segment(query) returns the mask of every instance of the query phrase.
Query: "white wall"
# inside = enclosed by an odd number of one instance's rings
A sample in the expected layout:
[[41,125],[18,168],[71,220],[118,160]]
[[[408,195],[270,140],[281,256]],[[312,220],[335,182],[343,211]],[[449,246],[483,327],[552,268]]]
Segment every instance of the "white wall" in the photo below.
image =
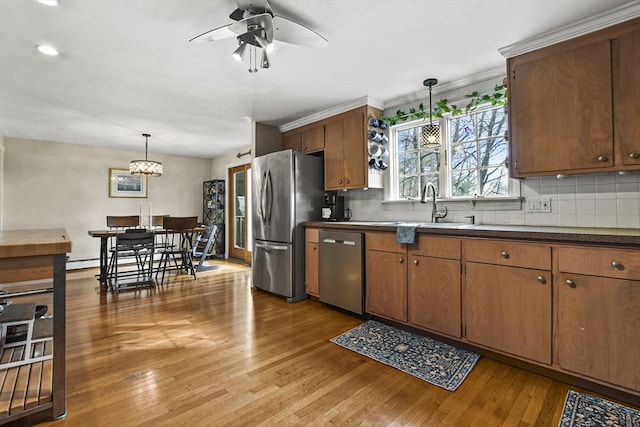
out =
[[106,215],[138,215],[141,200],[144,206],[144,213],[148,213],[148,203],[152,202],[154,215],[167,214],[175,216],[196,215],[202,219],[202,182],[211,179],[211,160],[179,156],[148,154],[151,159],[163,162],[164,176],[148,178],[148,198],[109,198],[109,168],[128,168],[129,160],[139,157],[139,152],[112,149],[74,144],[20,139],[4,137],[4,207],[3,211],[4,229],[65,228],[72,242],[71,260],[98,258],[99,248],[99,239],[88,236],[87,231],[93,229],[106,229]]

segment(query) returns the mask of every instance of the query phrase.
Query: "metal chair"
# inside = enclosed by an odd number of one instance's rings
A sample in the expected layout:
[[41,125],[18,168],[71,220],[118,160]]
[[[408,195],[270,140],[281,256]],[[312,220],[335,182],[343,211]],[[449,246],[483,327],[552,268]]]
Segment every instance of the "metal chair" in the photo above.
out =
[[160,260],[156,274],[156,280],[161,271],[162,273],[160,283],[164,283],[164,278],[167,271],[184,272],[190,274],[196,279],[196,271],[192,260],[194,229],[199,226],[197,217],[173,217],[169,216],[163,218],[163,227],[166,233],[166,247],[160,250],[161,255]]
[[[153,276],[153,266],[154,244],[155,237],[154,233],[144,230],[129,230],[126,232],[117,234],[113,254],[113,269],[109,277],[109,281],[112,292],[118,293],[122,287],[126,289],[142,287],[155,287],[156,283]],[[117,260],[121,257],[134,257],[135,261],[136,269],[119,271],[120,266]]]

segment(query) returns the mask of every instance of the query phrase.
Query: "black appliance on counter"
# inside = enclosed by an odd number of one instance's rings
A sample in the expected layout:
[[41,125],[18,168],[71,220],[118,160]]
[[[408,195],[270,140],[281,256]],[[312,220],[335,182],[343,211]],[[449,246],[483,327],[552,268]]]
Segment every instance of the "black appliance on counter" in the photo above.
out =
[[345,221],[346,219],[345,215],[344,198],[343,196],[339,196],[334,192],[327,192],[324,197],[325,199],[325,205],[322,209],[322,219],[330,221]]

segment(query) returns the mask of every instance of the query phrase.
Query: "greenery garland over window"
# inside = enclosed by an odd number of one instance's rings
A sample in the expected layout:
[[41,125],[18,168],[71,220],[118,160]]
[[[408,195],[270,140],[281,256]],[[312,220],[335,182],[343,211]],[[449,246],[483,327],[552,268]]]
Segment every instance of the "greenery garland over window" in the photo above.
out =
[[[462,109],[454,104],[450,104],[448,99],[442,99],[436,102],[436,106],[433,110],[432,118],[442,118],[444,114],[450,114],[453,116],[458,116],[464,114],[468,114],[476,109],[480,105],[488,103],[492,105],[506,105],[508,101],[508,91],[505,78],[502,84],[495,86],[492,93],[480,94],[477,90],[465,96],[470,99],[469,103]],[[410,108],[409,112],[397,110],[396,115],[391,117],[382,116],[381,120],[390,125],[394,125],[398,122],[413,119],[424,119],[429,118],[430,112],[425,109],[423,102],[416,108]]]

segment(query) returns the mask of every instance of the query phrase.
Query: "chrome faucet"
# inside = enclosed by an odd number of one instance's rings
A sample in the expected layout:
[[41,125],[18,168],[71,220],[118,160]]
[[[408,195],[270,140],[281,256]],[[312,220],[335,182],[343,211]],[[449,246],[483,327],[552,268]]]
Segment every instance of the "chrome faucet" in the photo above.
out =
[[423,189],[421,199],[421,203],[427,203],[429,189],[431,189],[433,195],[432,202],[431,223],[437,223],[439,219],[446,217],[447,213],[447,209],[446,205],[444,211],[437,211],[436,190],[435,185],[429,182],[425,184]]

